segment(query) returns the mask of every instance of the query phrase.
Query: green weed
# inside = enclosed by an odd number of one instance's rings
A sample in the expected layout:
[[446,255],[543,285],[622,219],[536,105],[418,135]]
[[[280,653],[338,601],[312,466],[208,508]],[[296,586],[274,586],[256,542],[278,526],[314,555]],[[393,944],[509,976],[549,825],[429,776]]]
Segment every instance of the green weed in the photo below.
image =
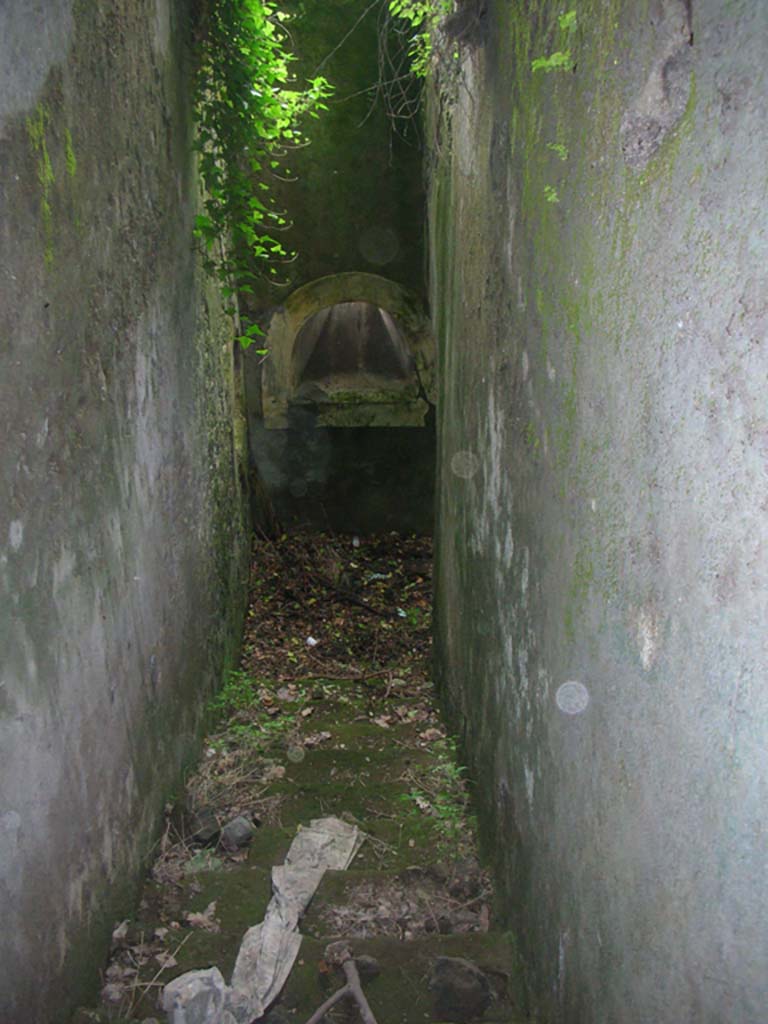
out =
[[231,713],[244,710],[252,707],[257,699],[257,681],[245,672],[238,670],[233,670],[228,673],[225,684],[208,705],[209,710],[222,713]]
[[476,818],[471,812],[466,767],[459,764],[456,743],[451,737],[434,743],[433,750],[436,764],[414,780],[414,785],[402,798],[415,813],[427,815],[431,819],[438,836],[438,848],[441,855],[459,856],[473,847],[477,824]]
[[[286,49],[288,15],[269,0],[216,0],[210,6],[204,33],[198,47],[194,94],[200,172],[204,186],[203,212],[195,219],[195,234],[205,244],[205,268],[220,281],[224,298],[252,293],[260,275],[272,279],[276,273],[275,263],[290,257],[275,234],[286,227],[286,218],[269,193],[268,179],[282,169],[288,152],[307,143],[300,126],[305,116],[316,117],[332,87],[319,75],[299,89],[289,69],[294,56]],[[264,333],[256,323],[246,324],[238,339],[245,349]]]

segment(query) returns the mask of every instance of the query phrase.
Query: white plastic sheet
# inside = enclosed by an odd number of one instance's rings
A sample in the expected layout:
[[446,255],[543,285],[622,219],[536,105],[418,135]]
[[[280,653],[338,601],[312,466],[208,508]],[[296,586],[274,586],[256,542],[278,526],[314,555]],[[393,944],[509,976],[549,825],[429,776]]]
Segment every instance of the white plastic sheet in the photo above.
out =
[[[263,921],[246,932],[239,951],[231,982],[226,994],[226,1010],[218,1002],[210,1004],[212,1016],[200,1024],[225,1024],[230,1012],[238,1024],[246,1024],[263,1015],[279,994],[297,957],[301,942],[298,925],[326,870],[346,870],[365,839],[358,828],[334,817],[312,820],[308,827],[300,827],[283,864],[272,868],[273,895]],[[171,1024],[193,1024],[193,1017],[186,1014],[184,1005],[176,1005],[171,1018],[171,1003],[180,1001],[169,999],[167,1008]],[[189,972],[170,983],[177,990],[206,972]]]
[[301,827],[293,841],[283,865],[272,868],[273,895],[263,922],[248,930],[243,940],[234,969],[228,1002],[229,1008],[240,1024],[245,1024],[262,1015],[280,992],[297,957],[301,942],[298,927],[299,920],[313,896],[326,870],[346,870],[365,839],[357,827],[333,817],[312,820],[309,827]]

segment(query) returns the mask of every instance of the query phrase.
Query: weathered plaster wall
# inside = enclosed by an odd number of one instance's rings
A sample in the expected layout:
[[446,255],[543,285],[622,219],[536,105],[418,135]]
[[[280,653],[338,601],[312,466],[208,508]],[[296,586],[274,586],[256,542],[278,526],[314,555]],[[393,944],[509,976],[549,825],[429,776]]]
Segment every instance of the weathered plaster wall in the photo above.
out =
[[97,982],[96,971],[156,830],[163,802],[196,748],[202,709],[237,641],[247,550],[233,429],[235,383],[230,329],[199,271],[192,247],[191,224],[197,204],[187,77],[189,13],[182,0],[106,0],[97,4],[11,2],[0,5],[0,396],[0,811],[0,1020],[9,1024],[51,1024],[67,1018],[67,1010]]
[[[762,1021],[768,1001],[768,844],[768,651],[765,628],[768,610],[768,216],[766,212],[768,6],[743,0],[531,2],[490,1],[482,45],[462,48],[459,86],[443,120],[432,105],[436,168],[430,194],[433,299],[440,349],[437,641],[439,681],[477,767],[485,827],[536,1006],[546,1019],[578,1024],[667,1024]],[[565,69],[532,71],[532,60],[568,52]],[[571,7],[577,13],[573,32],[556,20]]]

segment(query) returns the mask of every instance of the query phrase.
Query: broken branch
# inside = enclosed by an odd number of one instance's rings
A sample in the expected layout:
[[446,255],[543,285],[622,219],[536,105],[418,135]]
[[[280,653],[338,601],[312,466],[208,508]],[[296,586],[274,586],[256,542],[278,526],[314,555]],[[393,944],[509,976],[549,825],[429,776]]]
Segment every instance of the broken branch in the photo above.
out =
[[351,996],[358,1006],[363,1024],[378,1024],[363,991],[357,967],[348,947],[338,949],[339,944],[334,944],[326,950],[326,959],[343,969],[346,980],[346,984],[323,1003],[308,1020],[306,1024],[320,1024],[324,1016],[334,1005],[347,996]]

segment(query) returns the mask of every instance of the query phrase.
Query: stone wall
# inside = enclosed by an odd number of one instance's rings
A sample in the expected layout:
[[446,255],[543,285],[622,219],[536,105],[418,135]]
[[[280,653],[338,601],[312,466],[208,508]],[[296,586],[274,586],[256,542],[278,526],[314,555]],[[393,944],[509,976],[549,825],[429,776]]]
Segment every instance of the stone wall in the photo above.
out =
[[488,847],[502,883],[509,924],[527,970],[533,1006],[548,1020],[579,1024],[668,1024],[761,1021],[768,1003],[768,899],[763,881],[768,870],[768,646],[768,474],[768,221],[766,217],[768,6],[742,0],[530,1],[489,0],[485,13],[467,3],[455,90],[447,67],[432,96],[432,300],[439,342],[437,601],[437,652],[440,686],[474,762]]
[[97,984],[111,929],[129,904],[132,888],[157,831],[163,803],[197,748],[203,708],[237,645],[248,555],[241,492],[243,430],[234,431],[236,382],[229,324],[196,262],[190,230],[199,199],[191,143],[188,6],[181,0],[104,0],[96,4],[11,0],[0,7],[0,338],[4,370],[0,384],[0,606],[0,907],[0,1020],[9,1024],[55,1024]]

